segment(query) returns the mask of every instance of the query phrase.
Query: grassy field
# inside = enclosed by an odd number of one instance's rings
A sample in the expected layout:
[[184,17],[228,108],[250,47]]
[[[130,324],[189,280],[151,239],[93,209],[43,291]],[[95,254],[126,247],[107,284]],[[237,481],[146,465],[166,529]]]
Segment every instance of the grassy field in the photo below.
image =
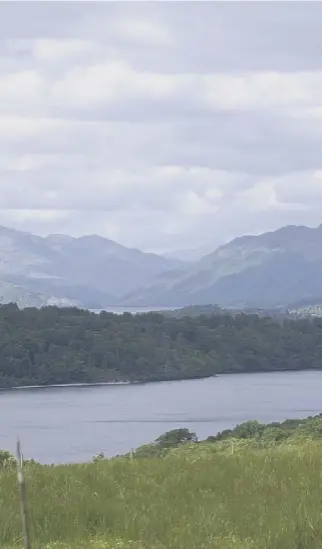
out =
[[[321,441],[299,440],[264,449],[256,449],[250,441],[235,441],[229,440],[215,444],[189,445],[173,450],[163,458],[133,459],[118,458],[84,465],[47,467],[35,466],[25,467],[31,526],[32,549],[122,549],[317,549],[322,547],[322,445]],[[0,473],[0,549],[11,549],[22,546],[17,484],[15,470],[5,470]]]

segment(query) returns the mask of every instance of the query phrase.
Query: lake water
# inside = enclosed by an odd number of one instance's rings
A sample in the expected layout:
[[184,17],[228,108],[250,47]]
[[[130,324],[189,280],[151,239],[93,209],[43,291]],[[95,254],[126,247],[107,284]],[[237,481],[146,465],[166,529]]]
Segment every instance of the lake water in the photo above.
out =
[[256,419],[263,422],[304,417],[322,412],[322,371],[280,373],[227,375],[200,380],[155,383],[139,385],[70,388],[25,389],[0,392],[0,448],[14,451],[17,437],[21,439],[24,456],[34,458],[44,463],[87,461],[100,451],[109,456],[124,453],[144,443],[150,442],[164,432],[181,427],[189,428],[202,438],[251,419]]
[[137,307],[120,307],[114,306],[116,307],[109,307],[102,309],[90,309],[90,311],[98,314],[103,311],[115,314],[122,314],[127,312],[133,314],[140,314],[152,312],[159,312],[164,311],[175,310],[179,307],[144,307],[145,306]]

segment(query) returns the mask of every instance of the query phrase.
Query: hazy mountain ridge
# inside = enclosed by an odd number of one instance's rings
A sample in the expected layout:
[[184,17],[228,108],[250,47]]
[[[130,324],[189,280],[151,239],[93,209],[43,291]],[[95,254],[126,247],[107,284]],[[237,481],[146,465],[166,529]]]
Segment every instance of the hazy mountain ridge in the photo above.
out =
[[247,307],[272,308],[303,300],[313,301],[316,296],[322,296],[322,225],[314,229],[302,226],[289,226],[257,236],[243,236],[235,239],[193,263],[184,262],[126,247],[98,235],[89,235],[76,238],[66,235],[51,235],[45,238],[0,226],[0,302],[16,301],[20,306],[55,304],[73,305],[90,308],[101,308],[115,306],[177,307],[196,305],[216,304],[221,307],[243,308]]
[[143,284],[147,283],[157,275],[169,269],[178,268],[182,263],[177,260],[172,260],[150,253],[145,253],[136,249],[130,249],[111,240],[95,235],[90,235],[77,238],[66,235],[52,235],[42,237],[0,226],[0,276],[1,302],[15,301],[23,307],[25,303],[37,306],[51,304],[79,305],[91,308],[98,308],[116,305],[122,294],[133,291]]
[[309,299],[322,294],[322,225],[316,228],[310,228],[302,226],[287,226],[272,232],[264,233],[258,236],[245,236],[237,238],[204,257],[183,271],[166,278],[163,282],[156,281],[147,288],[127,296],[123,303],[137,305],[183,306],[215,303],[221,306],[251,307],[275,307],[302,299]]

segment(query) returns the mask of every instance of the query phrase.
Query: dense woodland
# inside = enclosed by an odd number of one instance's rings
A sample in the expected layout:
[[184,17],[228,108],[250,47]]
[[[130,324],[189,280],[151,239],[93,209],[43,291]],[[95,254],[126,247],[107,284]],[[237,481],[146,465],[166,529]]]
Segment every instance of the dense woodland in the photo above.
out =
[[322,318],[295,320],[286,319],[282,322],[247,314],[172,318],[156,313],[133,315],[127,313],[120,315],[104,312],[97,314],[75,308],[46,307],[41,309],[29,308],[21,310],[14,304],[0,306],[0,387],[12,387],[24,385],[118,381],[155,381],[204,377],[227,372],[254,372],[280,370],[322,369]]

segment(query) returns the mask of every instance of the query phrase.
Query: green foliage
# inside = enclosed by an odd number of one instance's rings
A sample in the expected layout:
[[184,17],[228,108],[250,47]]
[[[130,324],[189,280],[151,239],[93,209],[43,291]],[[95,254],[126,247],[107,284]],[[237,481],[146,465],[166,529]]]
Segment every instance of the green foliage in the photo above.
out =
[[197,442],[197,438],[195,433],[191,433],[188,429],[184,428],[178,428],[180,429],[175,429],[167,432],[156,439],[156,443],[160,445],[161,447],[166,448],[173,448],[181,445],[188,442]]
[[9,452],[5,450],[0,450],[0,470],[6,468],[10,468],[16,465],[16,461],[13,455]]
[[198,440],[196,434],[191,432],[187,429],[183,428],[179,428],[167,432],[158,437],[153,443],[140,446],[135,452],[134,455],[136,457],[143,457],[147,458],[152,457],[159,457],[165,455],[170,449],[176,448],[184,444],[191,443],[196,443]]
[[[322,440],[322,414],[304,419],[293,419],[282,422],[275,422],[267,425],[259,423],[258,421],[248,421],[239,425],[232,429],[223,431],[214,436],[210,436],[204,441],[198,441],[195,434],[186,429],[177,429],[167,432],[156,439],[153,443],[140,446],[132,455],[136,458],[143,458],[164,457],[168,455],[170,451],[176,448],[180,448],[184,445],[188,449],[194,448],[203,449],[211,444],[212,452],[235,448],[237,443],[239,449],[244,448],[268,448],[277,446],[285,442],[290,443],[299,440]],[[131,457],[128,453],[126,457]]]
[[[160,457],[164,456],[167,450],[159,445],[155,443],[149,443],[151,444],[146,444],[141,446],[134,452],[133,456],[136,458],[149,458]],[[126,457],[130,457],[129,453]]]
[[95,456],[94,455],[93,462],[95,462],[100,461],[105,459],[105,457],[104,453],[100,452],[100,453]]
[[250,314],[201,315],[195,318],[186,317],[176,318],[155,313],[137,315],[125,314],[119,315],[103,312],[99,315],[75,308],[45,307],[41,309],[29,308],[21,310],[14,304],[0,306],[0,387],[12,387],[23,385],[132,381],[136,382],[198,378],[229,372],[252,372],[322,368],[322,320],[318,318],[294,321],[289,319],[278,322],[273,319]]
[[160,311],[163,315],[169,317],[178,318],[190,317],[192,318],[202,316],[222,315],[229,314],[227,310],[217,305],[213,305],[197,305],[187,306],[182,308],[171,310]]
[[322,413],[316,416],[303,419],[291,419],[280,422],[275,422],[267,425],[259,423],[258,421],[249,421],[239,425],[232,429],[221,432],[214,436],[207,437],[206,442],[216,443],[222,441],[244,439],[248,439],[263,446],[275,445],[292,438],[303,438],[322,439]]
[[[26,480],[33,549],[317,549],[321,548],[322,530],[321,496],[322,442],[299,437],[275,446],[261,448],[255,444],[255,438],[226,439],[212,443],[186,443],[167,452],[166,456],[153,459],[132,459],[116,458],[83,465],[26,468]],[[15,470],[5,469],[0,474],[0,517],[1,549],[21,547],[21,523]]]

